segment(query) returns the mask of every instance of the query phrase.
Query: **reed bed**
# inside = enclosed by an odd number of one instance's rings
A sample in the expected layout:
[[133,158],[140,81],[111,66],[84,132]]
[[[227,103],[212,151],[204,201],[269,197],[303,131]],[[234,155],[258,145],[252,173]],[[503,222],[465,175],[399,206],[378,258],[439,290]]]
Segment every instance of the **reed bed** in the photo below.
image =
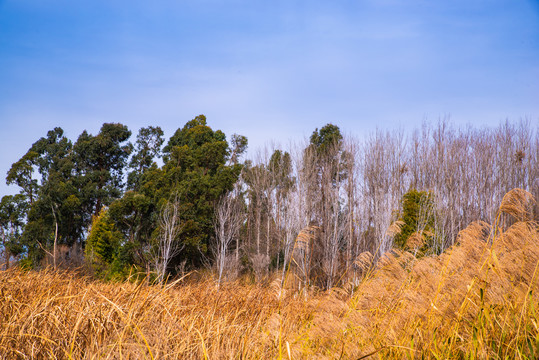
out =
[[395,251],[386,255],[375,264],[364,264],[364,278],[358,286],[322,292],[309,291],[300,293],[281,287],[278,280],[265,285],[236,282],[219,286],[211,279],[180,282],[159,286],[143,283],[104,283],[67,271],[24,272],[16,269],[0,272],[0,357],[8,359],[298,359],[534,359],[539,357],[538,307],[539,253],[539,226],[532,220],[529,203],[533,201],[524,191],[507,194],[495,224],[475,222],[459,233],[458,244],[441,255],[417,259],[411,253]]
[[[3,358],[114,359],[239,358],[258,358],[267,354],[277,354],[275,331],[290,332],[296,330],[292,324],[300,324],[303,320],[298,318],[307,304],[301,301],[278,302],[271,291],[260,286],[233,284],[217,287],[214,282],[208,280],[183,285],[155,286],[127,283],[109,284],[92,281],[69,272],[24,272],[12,270],[0,273],[0,353]],[[277,318],[280,307],[286,309],[289,325],[273,329],[271,321]]]

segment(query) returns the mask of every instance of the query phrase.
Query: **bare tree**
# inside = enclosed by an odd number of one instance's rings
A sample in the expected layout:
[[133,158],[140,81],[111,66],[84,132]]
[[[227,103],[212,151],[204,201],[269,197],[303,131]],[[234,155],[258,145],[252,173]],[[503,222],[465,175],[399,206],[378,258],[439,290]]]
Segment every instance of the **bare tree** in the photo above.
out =
[[282,245],[283,253],[282,284],[284,284],[286,277],[286,272],[291,265],[295,270],[295,276],[299,277],[300,281],[299,285],[305,286],[309,284],[311,251],[313,236],[308,242],[302,235],[302,229],[306,229],[311,224],[311,229],[319,229],[311,223],[313,203],[312,192],[313,166],[314,164],[309,156],[305,156],[305,150],[306,144],[291,144],[290,149],[292,154],[291,158],[292,162],[292,170],[291,175],[294,179],[291,190],[287,193],[284,199],[283,215],[283,238]]
[[[283,273],[291,262],[303,271],[306,285],[316,276],[322,286],[329,287],[349,269],[360,255],[366,252],[372,253],[375,260],[393,247],[393,237],[388,229],[397,219],[403,196],[410,189],[431,192],[434,202],[431,206],[422,208],[417,230],[419,234],[425,232],[425,219],[432,217],[433,251],[440,253],[454,244],[457,233],[472,221],[481,220],[491,222],[505,193],[518,186],[539,197],[539,128],[533,128],[527,120],[514,124],[507,122],[495,128],[476,129],[472,127],[453,128],[446,117],[434,124],[424,123],[422,127],[409,135],[402,131],[378,131],[364,139],[345,139],[342,149],[333,152],[326,148],[327,161],[322,161],[320,153],[307,142],[292,143],[289,149],[293,166],[290,176],[296,180],[289,192],[279,193],[273,166],[267,166],[268,154],[252,169],[250,182],[246,183],[250,196],[248,201],[249,215],[246,239],[254,244],[249,251],[263,256],[281,254],[284,259]],[[309,243],[300,241],[292,245],[300,229],[306,228],[310,224],[320,225],[317,236],[311,238]]]
[[[260,256],[263,245],[262,240],[262,235],[264,216],[268,221],[268,201],[267,197],[270,180],[269,173],[266,167],[268,156],[268,150],[266,147],[263,152],[258,152],[256,158],[256,164],[253,165],[249,163],[246,167],[243,177],[248,187],[249,217],[248,222],[248,240],[251,245],[251,237],[254,237],[254,243],[255,249],[248,249],[248,253],[255,253]],[[269,243],[266,243],[266,250],[269,251]]]
[[[215,218],[214,222],[215,234],[215,241],[213,248],[218,277],[218,284],[221,284],[227,266],[231,265],[226,263],[231,260],[228,255],[229,249],[235,239],[237,243],[239,231],[245,219],[245,214],[237,185],[234,190],[223,195],[218,202],[215,208]],[[233,264],[233,267],[237,268],[238,264]]]
[[321,198],[319,212],[318,216],[321,220],[320,245],[314,255],[320,263],[322,271],[324,275],[325,288],[329,289],[333,287],[338,276],[338,271],[340,267],[340,252],[346,228],[346,219],[344,215],[346,208],[342,206],[346,202],[346,197],[342,196],[346,191],[346,184],[343,180],[348,176],[343,159],[345,154],[342,150],[342,142],[337,142],[327,148],[327,153],[323,154],[320,160],[323,164],[323,168],[320,174],[320,184]]
[[346,137],[344,143],[344,155],[343,153],[344,170],[347,175],[346,177],[345,194],[346,203],[344,213],[344,221],[346,224],[345,237],[345,271],[351,269],[355,257],[353,251],[357,242],[357,235],[356,224],[357,220],[356,215],[358,213],[357,209],[357,188],[356,179],[358,167],[356,159],[358,156],[358,152],[359,148],[356,140],[349,137]]
[[378,257],[392,248],[392,238],[387,235],[387,230],[394,220],[394,212],[399,209],[401,199],[407,186],[408,172],[407,166],[406,143],[402,131],[395,134],[378,131],[367,139],[363,145],[363,151],[360,160],[360,187],[363,219],[359,222],[362,226],[361,230],[362,236],[362,247],[356,250],[356,256],[365,251],[369,251]]
[[177,238],[181,230],[180,211],[180,200],[177,194],[170,200],[162,207],[159,218],[159,232],[156,246],[153,251],[153,264],[158,277],[158,281],[162,283],[165,279],[165,276],[170,260],[177,255],[183,250],[184,246]]
[[313,243],[317,241],[320,233],[320,227],[314,224],[310,224],[310,225],[302,229],[295,240],[293,249],[292,250],[291,264],[295,265],[295,276],[299,279],[298,290],[309,285],[311,280],[311,276],[313,248]]
[[287,269],[290,263],[295,238],[301,229],[301,207],[299,193],[295,190],[290,191],[285,198],[282,216],[283,216],[282,227],[282,246],[283,260],[281,280],[281,285],[284,285]]

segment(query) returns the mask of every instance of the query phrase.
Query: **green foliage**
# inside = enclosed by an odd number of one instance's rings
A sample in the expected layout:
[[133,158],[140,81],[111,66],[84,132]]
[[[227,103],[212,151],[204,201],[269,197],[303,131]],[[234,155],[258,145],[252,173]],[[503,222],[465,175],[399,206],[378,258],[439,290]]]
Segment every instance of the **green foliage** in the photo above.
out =
[[[175,132],[163,150],[164,165],[159,167],[155,161],[162,156],[163,132],[159,127],[140,128],[134,148],[128,141],[131,133],[123,124],[105,123],[95,137],[84,130],[74,144],[65,137],[62,128],[55,128],[34,143],[25,155],[11,167],[7,177],[8,184],[17,184],[22,191],[18,198],[24,206],[24,214],[20,220],[22,225],[17,228],[17,247],[13,246],[12,253],[24,251],[27,266],[35,266],[40,263],[45,251],[51,251],[55,237],[56,225],[58,229],[57,244],[71,246],[77,244],[86,249],[86,254],[98,268],[104,278],[126,273],[133,264],[146,268],[148,264],[148,250],[157,231],[158,209],[173,194],[181,195],[182,233],[179,237],[187,245],[181,259],[174,259],[172,265],[186,258],[193,264],[200,264],[213,234],[213,209],[215,201],[233,186],[243,168],[237,161],[247,148],[247,138],[234,134],[231,139],[234,148],[229,148],[225,134],[208,126],[204,115],[200,115]],[[124,174],[128,168],[128,191],[124,192]],[[13,224],[3,218],[0,208],[0,220],[5,228]],[[5,237],[4,246],[11,246],[12,241]],[[91,223],[91,230],[86,240],[85,234]],[[107,206],[108,212],[100,211]],[[6,203],[14,199],[6,198]]]
[[219,130],[214,132],[207,124],[206,117],[203,115],[199,115],[192,120],[186,123],[183,128],[178,129],[170,139],[166,147],[163,149],[165,153],[170,153],[173,147],[180,146],[178,147],[186,146],[192,149],[199,149],[206,144],[222,143],[226,141],[226,136]]
[[316,149],[318,154],[324,154],[329,152],[335,145],[339,146],[342,141],[342,135],[338,126],[331,124],[327,124],[319,130],[316,128],[310,138],[310,144]]
[[86,247],[86,252],[87,256],[102,263],[109,264],[113,261],[116,250],[119,246],[123,237],[121,233],[115,229],[114,224],[108,215],[106,208],[103,208],[98,215],[94,217],[90,231],[87,238]]
[[233,134],[231,140],[232,150],[232,154],[230,158],[231,163],[235,164],[237,163],[239,158],[246,150],[248,145],[248,141],[246,137],[241,135],[235,134]]
[[36,266],[33,262],[31,258],[26,257],[26,258],[21,259],[18,263],[18,267],[23,270],[25,271],[29,271],[35,268]]
[[73,167],[71,160],[69,156],[72,149],[72,144],[70,140],[64,136],[63,129],[57,127],[47,133],[47,137],[43,137],[33,144],[30,153],[34,152],[37,156],[34,161],[38,167],[38,171],[42,177],[42,184],[48,181],[51,174],[57,174],[57,176],[64,178],[69,177]]
[[[350,168],[348,168],[350,156],[344,148],[343,138],[339,128],[332,124],[328,124],[319,130],[317,128],[311,136],[309,145],[305,150],[304,155],[306,159],[303,171],[310,179],[308,183],[308,196],[310,200],[308,204],[310,220],[316,221],[321,227],[321,231],[322,243],[329,243],[331,235],[329,230],[333,221],[344,215],[340,206],[338,198],[339,189],[350,174]],[[320,251],[321,256],[326,256],[328,253]],[[322,263],[327,260],[321,260],[317,263]],[[336,214],[334,218],[332,214]]]
[[152,227],[155,207],[150,198],[145,195],[132,190],[125,192],[123,197],[114,201],[109,208],[109,215],[119,229],[130,242],[139,242],[144,239],[148,238],[151,232],[150,228]]
[[[434,204],[434,200],[433,195],[429,192],[412,189],[402,196],[402,211],[399,219],[402,223],[400,232],[395,236],[394,241],[395,246],[401,249],[405,249],[418,248],[420,253],[424,253],[431,249],[434,236],[434,224],[435,218],[433,210]],[[413,235],[417,238],[410,244],[410,239]]]
[[[71,155],[72,147],[71,141],[63,135],[63,130],[57,127],[35,142],[28,151],[12,168],[8,174],[7,182],[15,181],[21,188],[21,192],[27,202],[27,221],[21,239],[21,244],[24,248],[27,256],[32,264],[39,264],[39,260],[43,257],[43,248],[51,249],[54,238],[56,225],[58,225],[58,236],[59,244],[71,245],[81,239],[85,227],[81,217],[79,194],[75,185],[72,172],[73,168],[73,163]],[[40,185],[33,177],[35,169],[41,176]],[[29,189],[27,184],[33,184]]]
[[271,157],[268,165],[268,169],[272,175],[273,182],[272,186],[277,189],[277,196],[280,198],[284,197],[295,183],[295,179],[292,175],[292,163],[290,155],[287,151],[275,150]]
[[[226,165],[230,157],[230,150],[224,133],[219,130],[214,131],[207,125],[205,115],[200,115],[175,132],[164,149],[164,155],[165,165],[160,169],[151,169],[143,176],[141,192],[148,196],[156,206],[161,205],[174,194],[179,194],[181,199],[180,209],[182,228],[179,238],[186,244],[184,254],[192,263],[199,264],[201,260],[201,254],[207,253],[209,242],[213,235],[214,204],[220,196],[231,189],[238,178],[242,168],[241,164]],[[247,143],[246,139],[236,135],[236,153],[238,157],[245,148]],[[171,265],[172,268],[179,259],[174,259]]]
[[135,151],[128,166],[134,170],[128,174],[128,188],[131,189],[138,190],[140,186],[142,174],[153,165],[155,165],[155,160],[161,157],[161,147],[164,141],[163,136],[164,133],[160,127],[149,126],[149,127],[140,129],[138,134],[135,146]]
[[5,263],[9,262],[10,256],[16,256],[24,252],[24,249],[21,242],[21,235],[24,228],[24,220],[28,209],[25,196],[20,194],[15,195],[9,195],[3,196],[0,202],[0,225],[1,243],[4,253]]
[[31,148],[20,160],[13,164],[7,174],[6,181],[7,185],[16,184],[21,188],[21,192],[26,196],[31,204],[33,203],[38,187],[38,181],[32,177],[34,169],[33,168],[36,164],[36,159],[39,155],[34,151]]
[[105,280],[121,280],[126,279],[130,272],[135,261],[134,253],[137,246],[133,243],[125,243],[123,234],[116,229],[115,225],[110,216],[110,211],[103,207],[98,216],[94,216],[91,229],[88,235],[85,252],[87,261],[97,276]]
[[[339,174],[341,181],[346,177],[346,173],[344,172],[337,173],[337,169],[344,169],[345,161],[347,161],[348,155],[343,149],[343,138],[339,128],[332,124],[328,124],[319,130],[317,128],[310,137],[310,144],[306,149],[306,153],[313,163],[320,179],[323,173],[330,171],[331,178],[334,182]],[[339,166],[334,165],[339,164]]]
[[131,275],[138,273],[142,273],[141,268],[136,265],[136,253],[138,250],[138,245],[131,243],[125,243],[117,249],[113,260],[109,267],[108,271],[103,278],[108,281],[123,281],[127,279]]
[[[46,137],[39,138],[19,161],[12,166],[7,178],[7,183],[17,183],[21,188],[21,192],[28,200],[27,223],[21,240],[33,264],[38,264],[43,255],[44,249],[50,251],[54,242],[56,227],[58,227],[57,243],[72,246],[77,243],[84,246],[84,235],[91,222],[92,215],[96,215],[103,205],[108,205],[121,194],[123,173],[131,148],[131,144],[125,144],[131,133],[123,124],[104,124],[97,136],[93,136],[84,131],[74,145],[64,134],[62,129],[58,127],[48,132]],[[40,182],[33,178],[35,170],[42,176]]]
[[123,173],[127,163],[127,159],[132,149],[132,145],[126,142],[132,133],[123,124],[104,123],[98,135],[93,136],[84,131],[79,137],[73,148],[73,158],[78,187],[83,195],[84,213],[88,215],[97,215],[102,206],[107,206],[115,199],[120,197],[123,184]]

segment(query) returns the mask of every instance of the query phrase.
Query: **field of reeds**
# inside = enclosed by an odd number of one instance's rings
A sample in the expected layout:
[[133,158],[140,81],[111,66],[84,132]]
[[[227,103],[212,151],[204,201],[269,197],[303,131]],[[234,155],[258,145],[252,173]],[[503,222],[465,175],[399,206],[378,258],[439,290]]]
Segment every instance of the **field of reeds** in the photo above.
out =
[[218,288],[212,279],[194,281],[180,280],[164,286],[149,285],[145,283],[104,283],[70,272],[8,270],[0,273],[0,356],[6,359],[371,359],[532,359],[539,358],[539,228],[529,213],[530,194],[516,188],[505,196],[495,223],[474,222],[459,234],[457,244],[440,256],[417,259],[409,253],[396,251],[386,255],[375,264],[369,263],[367,253],[363,258],[364,276],[359,285],[344,289],[338,288],[325,292],[310,290],[300,293],[281,287],[278,279],[263,285],[244,282],[227,283]]

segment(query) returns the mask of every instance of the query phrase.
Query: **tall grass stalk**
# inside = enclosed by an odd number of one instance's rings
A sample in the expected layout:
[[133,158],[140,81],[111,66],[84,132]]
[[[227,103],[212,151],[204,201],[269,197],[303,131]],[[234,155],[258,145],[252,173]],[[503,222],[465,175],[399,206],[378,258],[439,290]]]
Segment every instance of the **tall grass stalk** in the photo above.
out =
[[408,252],[398,251],[384,254],[374,267],[366,253],[364,261],[368,275],[353,289],[335,289],[325,292],[308,289],[308,297],[287,286],[288,279],[277,279],[268,286],[242,281],[224,283],[218,288],[210,277],[193,280],[188,277],[165,285],[151,285],[144,281],[136,283],[102,283],[69,271],[26,272],[16,269],[0,272],[0,357],[8,359],[287,359],[514,359],[533,359],[539,357],[539,285],[537,279],[539,268],[539,226],[530,217],[527,204],[530,200],[526,193],[518,191],[513,195],[509,193],[493,226],[480,222],[472,223],[458,235],[457,244],[442,254],[418,259]]

